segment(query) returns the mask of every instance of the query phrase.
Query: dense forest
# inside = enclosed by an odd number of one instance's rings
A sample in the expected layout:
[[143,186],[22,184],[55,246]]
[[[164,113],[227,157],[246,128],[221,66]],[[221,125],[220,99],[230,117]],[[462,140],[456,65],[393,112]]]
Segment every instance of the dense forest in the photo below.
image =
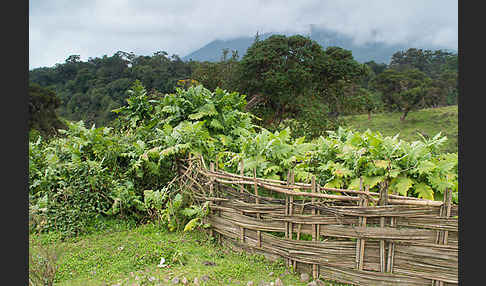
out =
[[[458,59],[457,54],[441,50],[425,50],[413,48],[395,53],[388,64],[371,61],[361,64],[354,59],[351,51],[338,47],[329,47],[325,49],[311,38],[298,35],[292,36],[274,35],[262,41],[256,36],[253,44],[241,59],[236,51],[223,50],[220,61],[214,62],[183,61],[179,56],[160,51],[150,56],[136,55],[132,53],[119,51],[112,55],[80,61],[80,55],[71,55],[64,62],[51,67],[36,68],[29,72],[29,82],[47,90],[53,99],[44,96],[46,106],[56,109],[61,118],[74,121],[81,120],[97,126],[109,126],[118,115],[111,111],[125,105],[128,96],[127,91],[135,80],[139,80],[153,99],[175,91],[176,87],[200,84],[212,91],[219,87],[228,91],[235,91],[246,95],[247,109],[262,119],[257,123],[268,128],[298,124],[307,136],[319,135],[324,129],[335,129],[339,124],[339,115],[367,113],[371,117],[373,112],[390,111],[401,112],[403,121],[411,110],[430,107],[437,107],[457,104],[458,88]],[[37,127],[42,119],[31,113],[33,123],[29,125],[35,129],[53,129],[48,127]],[[29,94],[32,101],[39,102],[33,89]],[[52,113],[44,112],[45,116],[52,117]],[[61,125],[53,123],[54,129]]]

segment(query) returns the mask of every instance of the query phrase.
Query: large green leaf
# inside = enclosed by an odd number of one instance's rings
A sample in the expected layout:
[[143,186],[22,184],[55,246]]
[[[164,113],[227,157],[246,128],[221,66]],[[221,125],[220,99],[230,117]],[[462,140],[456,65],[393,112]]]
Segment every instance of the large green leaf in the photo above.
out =
[[338,178],[336,178],[328,182],[323,186],[326,188],[342,188],[343,184],[343,183],[342,179]]
[[369,186],[370,189],[377,185],[379,183],[383,181],[384,180],[384,176],[363,176],[363,182],[364,186]]
[[434,192],[431,187],[426,184],[422,182],[414,185],[415,192],[418,196],[418,198],[421,198],[429,200],[434,200]]
[[413,180],[405,176],[399,176],[392,180],[391,185],[391,190],[395,191],[399,194],[405,196],[407,196],[407,192],[412,186],[414,182]]
[[219,130],[223,130],[224,128],[224,126],[216,119],[212,119],[210,123],[210,126],[214,128]]
[[353,190],[359,190],[360,186],[360,178],[355,178],[351,180],[347,188]]
[[200,218],[196,218],[192,219],[185,225],[184,232],[189,231],[191,231],[199,224]]
[[428,160],[423,160],[419,162],[417,167],[416,169],[419,174],[424,174],[429,173],[432,171],[436,168],[436,165],[432,162]]
[[198,120],[206,116],[213,116],[218,114],[218,113],[213,103],[208,103],[204,105],[197,109],[197,112],[189,115],[189,119]]
[[374,160],[373,162],[376,167],[384,169],[388,168],[389,164],[389,161],[383,160]]

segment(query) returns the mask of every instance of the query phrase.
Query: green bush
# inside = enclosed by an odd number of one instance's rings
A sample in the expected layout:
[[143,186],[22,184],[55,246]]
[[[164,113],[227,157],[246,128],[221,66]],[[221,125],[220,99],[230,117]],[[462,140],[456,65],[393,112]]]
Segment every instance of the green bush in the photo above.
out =
[[[190,221],[189,229],[200,225],[199,213],[190,214],[191,204],[186,204],[179,210],[163,215],[165,211],[173,208],[172,202],[182,191],[167,184],[177,176],[177,162],[191,153],[204,154],[205,158],[214,159],[219,152],[237,151],[241,140],[254,132],[251,115],[242,111],[246,103],[243,96],[236,93],[229,93],[220,89],[212,92],[200,86],[187,89],[178,89],[176,94],[167,95],[157,100],[149,100],[146,92],[139,82],[135,82],[127,106],[119,109],[119,128],[100,127],[86,128],[82,121],[75,123],[68,122],[67,130],[61,130],[59,136],[46,141],[41,137],[29,142],[29,191],[31,216],[42,217],[41,223],[34,223],[31,229],[44,230],[56,229],[67,235],[74,235],[89,228],[97,217],[104,216],[126,217],[141,220],[155,216],[168,222],[167,226],[172,229],[180,229]],[[167,193],[154,205],[154,194]]]

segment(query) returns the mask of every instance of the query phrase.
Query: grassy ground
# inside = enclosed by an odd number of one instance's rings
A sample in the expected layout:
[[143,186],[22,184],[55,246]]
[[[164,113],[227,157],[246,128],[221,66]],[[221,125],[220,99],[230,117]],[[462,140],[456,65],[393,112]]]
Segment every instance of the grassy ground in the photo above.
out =
[[[197,277],[202,285],[247,285],[247,281],[253,281],[255,286],[264,281],[268,284],[279,277],[285,285],[307,285],[299,281],[300,275],[286,271],[283,261],[273,262],[267,261],[261,256],[240,254],[218,245],[210,240],[204,232],[179,233],[170,233],[153,223],[135,227],[125,222],[111,222],[112,226],[101,231],[62,241],[59,235],[55,233],[30,236],[30,251],[38,254],[38,247],[56,247],[61,253],[58,263],[59,267],[56,276],[55,285],[172,285],[172,279],[179,278],[181,284],[184,276],[189,281],[188,285],[194,285],[193,281]],[[161,257],[165,258],[169,267],[158,267]],[[210,278],[203,282],[204,278]]]
[[417,132],[418,131],[431,137],[440,132],[448,138],[442,149],[445,152],[457,152],[458,148],[458,105],[439,108],[431,108],[410,112],[403,123],[400,120],[401,113],[389,113],[373,114],[370,121],[367,114],[342,117],[348,126],[352,127],[360,131],[364,131],[367,129],[374,131],[378,131],[384,135],[391,136],[401,133],[399,138],[409,141],[421,140]]

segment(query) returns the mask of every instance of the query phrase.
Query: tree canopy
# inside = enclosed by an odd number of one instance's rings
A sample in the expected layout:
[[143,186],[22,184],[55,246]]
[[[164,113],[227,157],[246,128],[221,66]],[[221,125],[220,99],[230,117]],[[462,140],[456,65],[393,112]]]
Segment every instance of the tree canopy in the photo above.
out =
[[424,101],[427,95],[431,81],[431,79],[418,69],[408,69],[401,72],[394,69],[388,69],[377,76],[373,83],[374,87],[382,92],[385,105],[390,111],[399,111],[404,112],[400,120],[404,120],[409,111],[417,107],[420,103]]
[[40,85],[30,82],[28,91],[29,101],[28,103],[29,111],[28,125],[30,130],[34,129],[44,136],[56,134],[58,129],[64,128],[65,124],[58,118],[55,110],[60,106],[60,101],[55,92],[49,89],[41,87]]
[[291,108],[291,104],[297,96],[302,95],[315,90],[319,84],[320,76],[322,71],[325,67],[327,57],[319,44],[308,38],[298,35],[288,37],[281,35],[274,35],[263,41],[256,40],[253,45],[249,48],[241,61],[241,89],[251,95],[258,94],[262,94],[267,97],[269,106],[276,111],[275,117],[280,118],[284,112]]

